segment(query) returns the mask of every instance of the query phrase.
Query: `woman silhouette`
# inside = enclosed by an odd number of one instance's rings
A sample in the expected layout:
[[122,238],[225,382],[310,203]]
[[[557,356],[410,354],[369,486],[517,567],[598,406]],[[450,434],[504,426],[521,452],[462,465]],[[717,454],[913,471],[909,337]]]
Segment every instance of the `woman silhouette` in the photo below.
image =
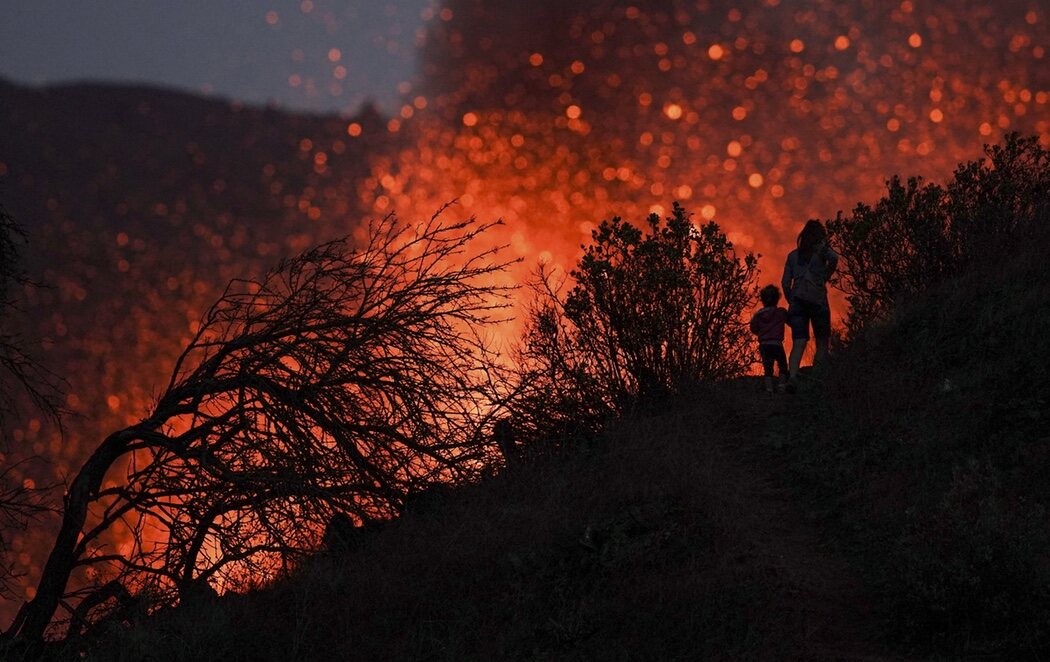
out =
[[788,323],[792,331],[792,346],[789,362],[789,389],[795,387],[802,356],[809,338],[811,324],[816,344],[815,364],[821,363],[827,356],[830,337],[830,309],[828,301],[826,283],[837,267],[839,256],[827,246],[827,231],[819,221],[809,220],[797,238],[797,248],[788,254],[782,280],[782,288],[789,302]]

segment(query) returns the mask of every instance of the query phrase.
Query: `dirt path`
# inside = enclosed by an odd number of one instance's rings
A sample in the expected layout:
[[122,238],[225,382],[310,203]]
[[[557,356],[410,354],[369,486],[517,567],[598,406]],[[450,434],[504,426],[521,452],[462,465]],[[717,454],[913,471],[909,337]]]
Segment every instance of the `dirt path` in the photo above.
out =
[[805,660],[893,660],[901,658],[881,653],[876,642],[876,627],[865,588],[846,560],[836,552],[798,494],[793,491],[780,460],[771,449],[777,431],[790,423],[793,396],[768,396],[760,392],[755,382],[744,380],[731,387],[718,428],[705,445],[719,471],[739,485],[734,498],[747,501],[739,505],[740,526],[755,564],[769,572],[778,609],[782,610],[787,634],[799,647]]

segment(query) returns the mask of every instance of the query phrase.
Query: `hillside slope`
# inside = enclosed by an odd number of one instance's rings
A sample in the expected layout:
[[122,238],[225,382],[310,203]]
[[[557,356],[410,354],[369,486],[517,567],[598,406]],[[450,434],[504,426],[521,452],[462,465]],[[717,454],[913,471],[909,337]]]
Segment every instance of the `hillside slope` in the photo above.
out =
[[1050,489],[1050,436],[1047,431],[1050,395],[1050,266],[1045,259],[1048,237],[1044,228],[1003,254],[988,254],[961,277],[954,278],[902,305],[889,323],[872,330],[839,359],[807,401],[808,406],[778,438],[775,452],[838,538],[853,549],[857,567],[877,596],[878,610],[893,637],[913,648],[952,656],[1000,659],[1046,659],[1050,646],[1050,526],[1046,516]]
[[272,589],[245,596],[231,596],[157,615],[143,626],[115,633],[86,659],[402,659],[460,660],[465,659],[881,659],[878,633],[870,630],[870,600],[848,561],[832,550],[799,504],[770,472],[763,455],[767,401],[749,380],[738,385],[690,393],[660,415],[624,421],[590,447],[535,464],[440,499],[363,539],[357,549],[317,559]]
[[1050,571],[1046,514],[1050,453],[1046,422],[1050,270],[1039,249],[988,260],[903,306],[894,319],[868,333],[821,371],[810,373],[799,395],[766,397],[752,378],[682,394],[661,411],[620,421],[598,440],[430,500],[378,532],[362,533],[351,549],[314,559],[268,590],[183,605],[130,626],[115,625],[86,651],[89,660],[490,659],[626,660],[761,659],[860,660],[907,659],[1040,659],[1050,648]]

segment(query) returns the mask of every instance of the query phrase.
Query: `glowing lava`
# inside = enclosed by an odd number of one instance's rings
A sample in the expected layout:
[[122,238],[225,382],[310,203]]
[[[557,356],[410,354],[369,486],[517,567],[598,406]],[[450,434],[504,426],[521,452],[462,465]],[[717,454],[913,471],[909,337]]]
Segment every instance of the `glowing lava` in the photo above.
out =
[[[33,327],[55,369],[70,378],[69,405],[86,416],[72,422],[66,441],[34,420],[10,432],[16,446],[54,458],[59,477],[78,464],[103,435],[138,418],[207,306],[231,277],[257,275],[280,257],[352,230],[362,213],[422,220],[451,198],[459,200],[461,213],[507,221],[494,238],[525,259],[514,278],[522,279],[541,258],[569,268],[598,221],[616,214],[635,221],[678,200],[700,218],[718,221],[738,247],[764,254],[762,282],[778,282],[783,260],[803,222],[879,197],[887,176],[919,174],[938,181],[1011,129],[1036,135],[1050,147],[1050,14],[1035,0],[974,1],[786,0],[588,2],[451,0],[426,16],[421,76],[393,117],[306,118],[240,107],[195,115],[182,113],[177,100],[97,111],[94,135],[63,134],[47,113],[29,114],[12,123],[9,140],[31,140],[24,148],[0,150],[0,182],[11,183],[49,215],[32,229],[50,291],[35,294]],[[11,544],[33,580],[42,542],[20,537]],[[14,153],[40,154],[38,167],[14,159]],[[334,66],[342,59],[337,48],[325,54]],[[76,189],[53,182],[75,176]]]

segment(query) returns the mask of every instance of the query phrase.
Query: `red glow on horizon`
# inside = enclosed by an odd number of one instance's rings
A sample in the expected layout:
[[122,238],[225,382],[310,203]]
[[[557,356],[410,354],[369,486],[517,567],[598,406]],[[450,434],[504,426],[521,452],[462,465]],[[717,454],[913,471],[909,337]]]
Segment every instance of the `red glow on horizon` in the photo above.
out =
[[[507,282],[523,282],[539,261],[568,272],[600,220],[618,215],[638,225],[648,213],[664,214],[677,199],[699,222],[716,220],[739,250],[761,253],[762,283],[779,283],[783,260],[807,218],[825,218],[881,196],[885,179],[896,173],[943,181],[959,162],[979,158],[982,143],[995,142],[1008,130],[1035,133],[1050,147],[1050,70],[1044,60],[1050,37],[1046,13],[1017,2],[1002,12],[964,0],[938,3],[784,2],[625,3],[600,0],[581,10],[562,0],[506,3],[454,0],[430,15],[425,42],[423,81],[403,88],[404,106],[374,123],[360,117],[339,120],[329,135],[294,135],[288,159],[306,168],[300,182],[276,159],[260,174],[285,224],[256,233],[252,217],[217,208],[212,217],[191,217],[178,200],[120,201],[115,214],[178,220],[207,268],[155,263],[161,249],[148,235],[124,229],[106,238],[105,260],[121,274],[125,289],[104,302],[91,299],[89,277],[57,272],[54,292],[41,294],[56,311],[47,324],[48,353],[62,345],[73,380],[70,404],[91,416],[67,442],[34,419],[12,432],[22,447],[54,458],[57,475],[68,475],[104,432],[138,421],[203,313],[229,279],[264,270],[281,257],[338,234],[361,230],[358,218],[395,212],[404,220],[426,219],[446,201],[458,199],[454,214],[506,220],[490,237],[524,260]],[[114,322],[101,336],[71,339],[62,309]],[[186,168],[204,168],[213,157],[194,143],[186,146]],[[360,178],[338,156],[368,144]],[[228,195],[226,176],[199,182],[204,196]],[[335,81],[342,81],[343,51],[325,50]],[[303,88],[317,84],[295,73],[288,84]],[[24,563],[33,577],[42,559],[35,553]],[[19,537],[12,549],[26,555],[32,544]],[[835,319],[846,313],[843,300],[834,298]],[[275,28],[282,18],[270,10],[264,20]],[[156,310],[169,315],[167,325],[157,324]],[[5,157],[0,176],[16,167]]]

